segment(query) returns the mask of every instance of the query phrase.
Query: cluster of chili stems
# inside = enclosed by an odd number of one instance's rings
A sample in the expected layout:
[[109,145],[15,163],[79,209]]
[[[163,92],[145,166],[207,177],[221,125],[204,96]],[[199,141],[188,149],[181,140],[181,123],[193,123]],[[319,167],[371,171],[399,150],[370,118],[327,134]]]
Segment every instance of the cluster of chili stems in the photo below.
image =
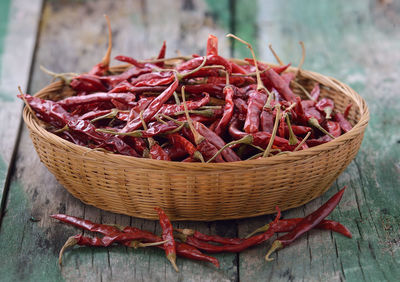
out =
[[[116,56],[116,60],[130,64],[123,73],[113,73],[109,68],[112,43],[110,23],[107,17],[109,29],[109,47],[102,61],[85,74],[57,74],[44,70],[57,78],[61,79],[74,90],[74,96],[56,97],[51,101],[23,94],[19,95],[40,120],[46,123],[50,131],[71,142],[94,149],[138,157],[187,162],[228,162],[265,157],[304,149],[327,142],[350,130],[352,126],[347,119],[351,104],[343,114],[335,110],[333,100],[320,97],[320,84],[306,86],[301,80],[301,68],[305,55],[303,43],[303,56],[297,73],[286,72],[290,64],[284,65],[270,45],[271,50],[279,62],[279,66],[272,66],[257,61],[251,45],[234,35],[227,35],[245,44],[251,50],[252,59],[245,59],[247,64],[225,59],[218,54],[218,39],[213,35],[208,36],[206,56],[180,57],[165,59],[166,46],[164,42],[157,58],[152,60],[140,61],[124,56]],[[295,94],[294,89],[303,93],[304,99]]]
[[176,260],[177,256],[183,257],[195,260],[210,262],[219,268],[219,261],[214,257],[204,254],[202,251],[209,253],[232,252],[240,252],[250,247],[261,244],[271,238],[274,234],[279,233],[288,232],[284,235],[279,237],[273,242],[271,247],[266,256],[267,261],[271,260],[270,255],[276,250],[286,247],[303,234],[314,228],[333,231],[350,238],[352,237],[350,231],[344,226],[338,222],[325,219],[334,209],[339,204],[346,187],[344,187],[319,208],[314,212],[303,218],[280,219],[280,211],[277,207],[277,215],[273,222],[267,224],[259,228],[244,238],[230,238],[213,235],[207,235],[191,229],[174,229],[166,213],[160,208],[155,208],[159,216],[159,220],[162,230],[161,237],[155,234],[135,227],[126,227],[115,225],[97,224],[90,221],[72,216],[61,214],[52,215],[53,218],[85,230],[105,235],[102,237],[90,237],[79,234],[69,238],[61,249],[59,256],[59,263],[62,264],[62,255],[67,248],[76,245],[86,246],[107,247],[117,243],[125,246],[134,248],[154,246],[164,250],[167,258],[171,263],[175,270],[178,271]]

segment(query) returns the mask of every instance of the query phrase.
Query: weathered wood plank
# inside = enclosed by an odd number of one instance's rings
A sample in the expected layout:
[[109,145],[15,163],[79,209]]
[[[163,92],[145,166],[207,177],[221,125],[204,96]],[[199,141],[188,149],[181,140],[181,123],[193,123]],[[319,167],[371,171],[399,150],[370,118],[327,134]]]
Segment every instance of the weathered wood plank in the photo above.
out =
[[[314,230],[291,246],[276,253],[274,263],[265,263],[264,258],[269,245],[247,251],[239,256],[239,266],[240,280],[245,281],[285,281],[289,280],[334,281],[344,280],[351,281],[396,281],[400,277],[399,266],[399,235],[400,211],[398,203],[400,182],[399,171],[400,147],[399,116],[400,104],[396,97],[400,85],[398,80],[400,59],[399,49],[400,45],[399,34],[395,32],[399,19],[400,4],[379,4],[383,1],[370,1],[369,6],[363,1],[344,1],[316,2],[312,5],[304,5],[304,1],[285,1],[284,5],[277,1],[259,1],[259,37],[260,58],[271,61],[273,57],[268,53],[267,43],[272,43],[283,60],[292,62],[296,65],[300,58],[300,49],[296,41],[303,40],[308,48],[305,68],[333,76],[349,84],[367,100],[371,113],[371,120],[360,151],[356,158],[327,193],[321,197],[300,208],[283,213],[286,218],[302,216],[313,211],[345,184],[348,188],[339,207],[329,218],[342,222],[354,233],[352,240],[336,234],[329,234],[325,231]],[[255,219],[239,221],[239,234],[243,235],[271,219],[270,217],[260,217]]]
[[21,104],[20,100],[16,98],[17,88],[19,84],[24,91],[27,87],[32,59],[41,9],[41,0],[29,1],[29,3],[23,3],[23,1],[15,1],[5,0],[0,2],[0,104],[0,120],[3,121],[0,126],[0,222],[2,215],[1,215],[4,202],[3,198],[7,194],[7,189],[4,189],[11,165],[15,145],[18,133],[20,121]]
[[[175,273],[163,252],[157,249],[130,250],[124,247],[115,247],[107,249],[75,248],[65,253],[63,269],[59,270],[57,264],[57,254],[65,240],[70,236],[81,232],[74,228],[50,220],[49,215],[55,213],[65,213],[86,218],[98,222],[137,226],[160,234],[159,224],[154,221],[136,219],[110,213],[85,205],[68,194],[40,162],[33,148],[26,129],[24,128],[18,152],[16,170],[13,176],[7,207],[7,212],[0,235],[0,249],[5,250],[0,253],[0,276],[10,280],[45,280],[57,281],[65,279],[71,281],[124,281],[128,279],[136,281],[160,281],[203,280],[232,281],[237,279],[237,254],[216,255],[222,264],[220,270],[206,263],[189,261],[185,259],[178,259],[179,273]],[[106,27],[102,14],[107,13],[111,19],[114,38],[114,48],[113,55],[124,54],[140,58],[155,56],[163,40],[167,39],[167,54],[172,57],[177,48],[183,53],[204,53],[206,41],[209,31],[222,38],[226,31],[218,27],[206,3],[202,1],[159,1],[156,6],[150,1],[138,1],[128,0],[116,2],[102,0],[98,1],[48,1],[44,7],[38,51],[33,68],[31,92],[35,92],[52,80],[38,69],[41,64],[56,72],[85,71],[101,59],[106,49]],[[236,235],[236,225],[218,223],[218,228],[216,223],[177,223],[176,226],[183,227],[190,226],[205,232]],[[227,41],[221,41],[220,47],[222,55],[229,55],[229,46]],[[29,220],[31,216],[41,221],[35,223]]]

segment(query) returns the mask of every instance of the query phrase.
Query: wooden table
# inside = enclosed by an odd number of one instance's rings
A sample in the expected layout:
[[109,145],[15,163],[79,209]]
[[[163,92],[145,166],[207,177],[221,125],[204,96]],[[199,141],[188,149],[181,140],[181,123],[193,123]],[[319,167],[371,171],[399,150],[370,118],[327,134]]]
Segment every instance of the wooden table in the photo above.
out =
[[[202,280],[233,281],[341,280],[356,281],[398,281],[400,277],[400,114],[400,5],[398,1],[383,0],[379,1],[313,1],[312,5],[302,1],[189,0],[173,1],[128,0],[116,1],[81,1],[1,0],[0,5],[0,102],[1,108],[0,143],[1,220],[0,233],[0,281],[7,281],[104,281],[198,281]],[[139,59],[155,56],[163,40],[167,40],[167,56],[174,56],[177,49],[183,54],[204,53],[207,36],[210,32],[220,38],[220,52],[226,56],[246,57],[250,55],[246,48],[237,43],[231,45],[223,36],[230,31],[252,42],[261,60],[274,61],[266,45],[272,43],[282,59],[297,65],[301,54],[298,41],[303,39],[307,48],[307,56],[304,68],[335,77],[350,85],[366,99],[371,111],[371,118],[360,152],[326,194],[302,207],[284,212],[283,217],[298,217],[312,212],[344,185],[349,186],[340,205],[329,218],[345,223],[353,233],[353,240],[327,231],[312,231],[288,248],[278,252],[274,262],[266,263],[263,258],[269,246],[269,242],[238,254],[216,254],[221,263],[220,270],[209,264],[178,259],[180,272],[176,274],[159,249],[128,249],[124,247],[113,247],[105,249],[77,248],[66,252],[62,270],[57,263],[58,253],[66,238],[81,231],[48,218],[52,213],[65,213],[86,218],[97,222],[136,226],[155,232],[161,231],[157,222],[110,213],[84,204],[66,192],[39,160],[24,125],[20,126],[22,103],[16,97],[18,84],[29,93],[34,93],[50,82],[50,77],[39,70],[40,64],[57,72],[84,72],[101,59],[105,51],[107,39],[104,13],[110,15],[114,38],[113,54],[127,54]],[[271,220],[270,215],[249,219],[213,222],[197,222],[173,223],[177,227],[194,227],[202,231],[223,236],[241,236]]]

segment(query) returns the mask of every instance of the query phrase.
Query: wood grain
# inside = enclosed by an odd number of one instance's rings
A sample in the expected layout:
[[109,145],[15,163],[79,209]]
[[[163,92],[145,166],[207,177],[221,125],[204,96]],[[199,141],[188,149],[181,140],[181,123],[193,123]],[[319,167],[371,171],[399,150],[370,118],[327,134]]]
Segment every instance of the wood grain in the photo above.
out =
[[0,126],[0,223],[11,172],[14,153],[14,148],[16,144],[21,116],[22,102],[15,96],[18,93],[17,86],[21,86],[24,92],[26,91],[28,84],[31,64],[33,56],[38,25],[41,12],[41,0],[34,0],[24,4],[22,0],[14,1],[5,0],[0,2],[0,17],[1,19],[0,28],[0,119],[2,122]]
[[[275,1],[259,1],[259,44],[263,44],[261,58],[272,60],[267,48],[267,43],[272,43],[282,59],[296,65],[300,58],[300,49],[296,41],[303,40],[307,48],[307,56],[304,68],[333,76],[350,85],[366,99],[372,116],[360,152],[356,158],[326,194],[302,207],[282,214],[287,218],[302,216],[316,209],[342,186],[347,185],[347,190],[339,207],[329,218],[339,221],[348,226],[354,236],[352,240],[324,231],[313,230],[293,244],[275,255],[276,261],[267,264],[263,259],[270,244],[239,254],[239,270],[241,281],[262,281],[266,279],[276,281],[299,280],[316,281],[395,281],[400,277],[399,266],[399,235],[400,211],[398,207],[400,180],[399,176],[400,140],[399,121],[400,104],[396,97],[400,85],[398,79],[393,78],[399,73],[400,53],[392,50],[399,50],[399,34],[395,31],[400,9],[398,4],[381,4],[377,1],[370,1],[369,7],[364,1],[345,2],[341,1],[320,2],[305,6],[302,1],[286,1],[284,6]],[[260,217],[255,219],[239,221],[239,234],[243,235],[271,219],[266,217]],[[393,17],[384,17],[389,12]]]
[[[75,248],[65,253],[63,269],[59,270],[57,264],[57,254],[66,238],[82,231],[50,220],[49,215],[55,213],[64,213],[82,217],[98,222],[137,226],[158,233],[162,232],[157,221],[141,220],[105,212],[93,207],[85,205],[68,194],[40,162],[33,148],[25,127],[18,150],[16,169],[12,179],[6,215],[3,220],[0,237],[0,260],[7,262],[0,265],[0,273],[6,273],[9,280],[47,280],[56,281],[64,279],[70,281],[123,281],[128,278],[137,281],[179,281],[183,280],[230,281],[237,279],[237,254],[216,255],[221,264],[220,270],[206,263],[178,259],[179,274],[175,272],[161,250],[155,249],[134,250],[123,247],[114,247],[107,249],[83,248]],[[46,2],[43,13],[37,54],[33,68],[31,92],[35,92],[50,82],[51,78],[39,71],[39,66],[43,65],[56,72],[85,71],[101,59],[106,49],[106,25],[102,14],[107,13],[111,20],[114,40],[113,55],[124,54],[141,59],[148,58],[156,55],[164,39],[168,40],[167,45],[167,56],[174,56],[177,49],[186,55],[190,52],[205,53],[205,47],[208,34],[212,33],[222,38],[226,32],[217,26],[207,12],[208,6],[202,1],[162,1],[155,5],[150,1],[105,1],[52,1]],[[178,227],[194,227],[205,232],[229,236],[236,236],[236,226],[230,223],[225,225],[209,223],[176,223]],[[220,46],[221,53],[227,56],[229,52],[228,42],[222,40]],[[37,222],[30,221],[31,217],[41,220]],[[6,260],[5,256],[12,256],[11,260]]]

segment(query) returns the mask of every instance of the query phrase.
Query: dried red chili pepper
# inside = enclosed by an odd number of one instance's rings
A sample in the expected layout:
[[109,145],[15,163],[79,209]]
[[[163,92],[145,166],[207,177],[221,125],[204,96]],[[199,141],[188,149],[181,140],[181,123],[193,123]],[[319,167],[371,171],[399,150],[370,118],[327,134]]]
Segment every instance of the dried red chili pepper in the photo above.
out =
[[[143,115],[143,119],[145,122],[149,122],[152,118],[160,109],[165,102],[171,97],[173,93],[176,89],[179,83],[178,79],[176,77],[176,80],[165,90],[158,96],[154,99],[151,102],[145,110],[144,109]],[[141,125],[142,123],[140,117],[136,117],[132,120],[128,121],[128,122],[125,127],[120,131],[122,132],[129,132],[138,129]]]
[[245,119],[244,129],[246,133],[254,133],[259,131],[260,118],[260,114],[264,106],[267,101],[268,96],[265,94],[259,91],[254,90],[250,90],[248,95],[249,95],[247,112],[246,121]]
[[325,126],[330,134],[336,138],[340,136],[341,134],[341,128],[339,123],[334,121],[326,121],[326,122]]
[[[233,73],[232,72],[232,67],[229,61],[228,61],[224,58],[218,55],[207,55],[206,57],[206,61],[205,65],[207,66],[214,65],[222,65],[229,74]],[[204,60],[204,57],[196,57],[192,59],[182,63],[175,69],[180,72],[189,71],[193,70],[197,68],[201,65]]]
[[207,41],[207,46],[206,55],[218,55],[218,38],[213,35],[210,34]]
[[315,211],[300,221],[293,230],[285,235],[280,237],[274,241],[265,258],[268,261],[274,260],[269,257],[274,251],[284,248],[289,245],[299,237],[319,224],[323,220],[333,211],[340,201],[346,188],[344,187],[319,208]]
[[314,101],[312,102],[317,101],[318,101],[320,93],[320,87],[318,83],[316,83],[312,90],[310,94]]
[[134,94],[130,93],[93,93],[95,94],[90,94],[83,96],[71,96],[57,102],[59,104],[66,108],[73,106],[90,103],[99,102],[111,101],[111,99],[115,99],[121,102],[134,105],[132,103],[135,99],[136,98]]
[[178,268],[176,264],[176,244],[173,235],[173,228],[171,223],[168,217],[165,213],[161,208],[156,208],[154,209],[158,212],[160,224],[162,228],[162,239],[167,241],[164,245],[165,251],[167,258],[171,263],[174,268],[178,273]]
[[352,129],[352,126],[349,121],[347,121],[343,115],[343,114],[337,112],[334,117],[335,121],[337,121],[340,125],[341,129],[346,133]]
[[[165,58],[166,50],[166,41],[165,42],[164,40],[161,48],[157,57],[157,59],[163,59]],[[164,67],[164,61],[160,62],[155,63],[156,66],[160,67]]]
[[222,117],[219,121],[214,131],[216,134],[221,136],[222,133],[224,133],[233,115],[234,106],[233,99],[234,94],[234,90],[233,86],[226,86],[224,89],[225,101],[226,103],[224,107],[224,112]]
[[208,242],[212,242],[227,245],[236,245],[242,243],[244,239],[240,238],[231,238],[223,237],[216,235],[207,235],[195,230],[191,229],[174,229],[177,231],[187,236],[192,236],[197,239],[203,241]]
[[317,102],[315,106],[319,111],[324,112],[325,112],[326,116],[325,117],[326,119],[330,119],[331,117],[332,112],[334,107],[334,101],[328,98],[323,98]]
[[[184,107],[181,103],[181,105],[173,104],[164,104],[157,113],[157,115],[163,114],[169,116],[173,115],[177,112],[182,112],[184,111]],[[190,110],[195,110],[203,106],[207,105],[210,100],[210,97],[208,93],[204,92],[202,93],[205,96],[201,99],[196,101],[187,101],[186,103],[189,111]]]
[[345,119],[347,119],[351,108],[352,106],[351,102],[350,104],[346,105],[348,106],[346,107],[343,115]]
[[271,224],[270,228],[265,232],[251,237],[243,240],[240,244],[230,245],[214,245],[200,240],[192,236],[186,236],[186,243],[193,246],[197,248],[211,253],[228,252],[240,252],[248,248],[261,243],[267,240],[272,237],[275,233],[275,225],[279,219],[281,214],[279,209],[278,213],[275,219]]

